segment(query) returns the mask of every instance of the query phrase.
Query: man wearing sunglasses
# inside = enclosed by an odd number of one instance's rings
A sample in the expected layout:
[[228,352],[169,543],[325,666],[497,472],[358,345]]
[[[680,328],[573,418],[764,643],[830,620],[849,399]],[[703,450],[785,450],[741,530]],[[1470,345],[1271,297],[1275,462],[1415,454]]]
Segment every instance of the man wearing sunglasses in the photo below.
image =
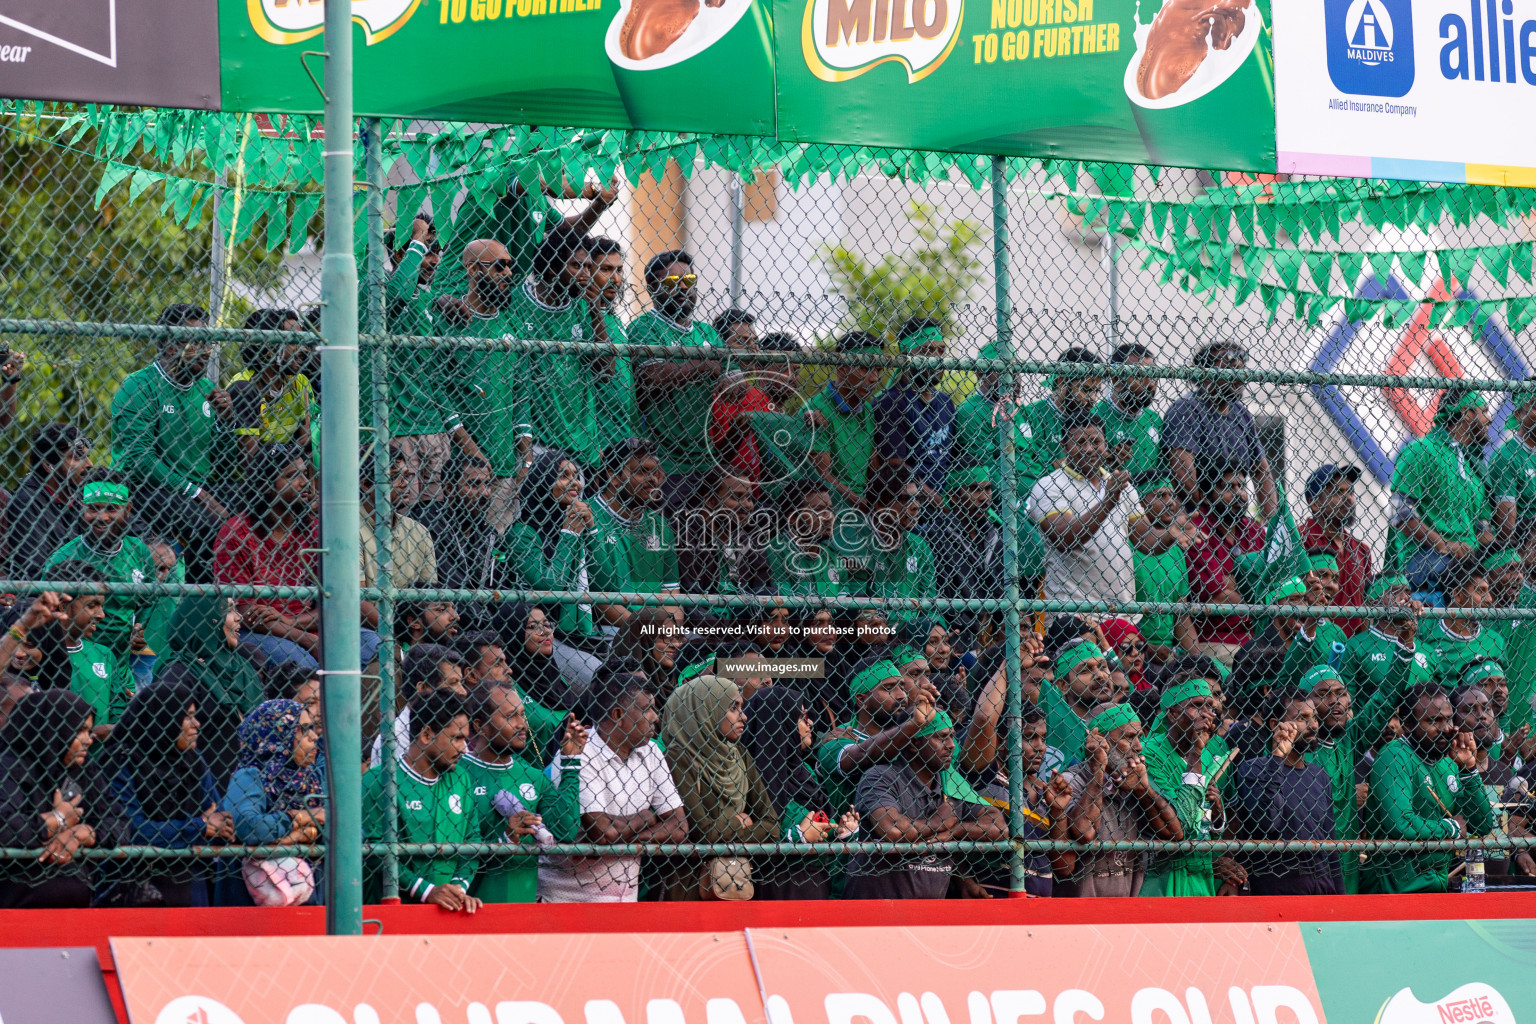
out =
[[637,395],[649,436],[655,439],[667,478],[662,501],[666,510],[676,509],[693,493],[712,464],[708,434],[714,390],[728,352],[710,324],[692,319],[697,305],[697,279],[691,254],[673,249],[653,256],[645,266],[645,283],[654,308],[630,323],[630,344],[698,348],[701,358],[685,360],[643,357],[637,369]]

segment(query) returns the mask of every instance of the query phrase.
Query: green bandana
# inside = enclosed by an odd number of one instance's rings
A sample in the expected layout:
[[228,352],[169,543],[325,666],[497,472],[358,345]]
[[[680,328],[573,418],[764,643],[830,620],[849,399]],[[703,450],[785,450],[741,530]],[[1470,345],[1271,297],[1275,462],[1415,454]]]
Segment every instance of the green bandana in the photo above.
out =
[[1172,479],[1165,475],[1160,475],[1138,487],[1138,492],[1143,498],[1158,490],[1165,489],[1172,489],[1174,486]]
[[891,663],[899,667],[903,667],[916,661],[927,659],[924,650],[911,646],[904,646],[896,647],[892,654]]
[[1511,564],[1520,564],[1522,560],[1518,551],[1513,549],[1508,549],[1500,551],[1496,551],[1483,560],[1481,564],[1484,570],[1495,570]]
[[1366,595],[1367,602],[1376,602],[1383,598],[1390,589],[1397,587],[1409,588],[1410,584],[1404,575],[1384,575],[1376,578],[1371,584]]
[[1305,692],[1309,692],[1322,682],[1329,680],[1342,681],[1338,671],[1331,666],[1325,664],[1316,666],[1303,675],[1299,683],[1300,688]]
[[982,484],[990,484],[991,480],[990,471],[986,466],[975,466],[964,469],[958,469],[950,472],[945,479],[945,489],[955,489],[968,486]]
[[1456,415],[1464,410],[1471,408],[1486,408],[1486,402],[1479,392],[1466,392],[1461,398],[1447,406],[1443,400],[1437,409],[1433,422],[1435,427],[1443,427]]
[[1066,649],[1058,655],[1055,665],[1055,679],[1064,681],[1071,670],[1087,660],[1104,657],[1104,652],[1093,641],[1082,641]]
[[1464,670],[1461,681],[1462,685],[1472,686],[1491,678],[1506,678],[1506,671],[1498,661],[1490,659],[1485,659],[1473,663]]
[[1212,693],[1209,682],[1203,678],[1194,678],[1167,688],[1162,692],[1159,702],[1159,711],[1165,713],[1184,701],[1198,697],[1211,697]]
[[1264,604],[1275,604],[1282,600],[1290,597],[1304,595],[1307,587],[1299,577],[1292,577],[1275,586],[1264,598]]
[[712,655],[708,658],[685,667],[678,674],[678,684],[702,674],[715,674],[713,670],[716,656]]
[[1330,570],[1336,573],[1340,570],[1335,554],[1322,552],[1307,555],[1309,562],[1309,570]]
[[944,337],[940,329],[936,327],[929,327],[921,330],[900,340],[898,344],[899,352],[908,353],[926,344],[933,342],[944,342]]
[[955,728],[950,716],[944,710],[938,710],[932,720],[914,735],[915,739],[923,738],[934,735],[942,731]]
[[1098,730],[1101,735],[1105,735],[1132,722],[1139,722],[1139,718],[1130,704],[1122,703],[1113,706],[1099,713],[1089,720],[1088,726],[1090,730]]
[[847,355],[865,355],[878,356],[887,354],[884,347],[877,345],[865,345],[859,347],[847,350],[841,353]]
[[890,660],[883,660],[867,667],[854,676],[849,685],[850,698],[856,699],[873,690],[888,678],[901,676],[899,669]]
[[82,493],[83,503],[90,504],[127,505],[131,499],[127,485],[103,481],[95,481],[84,484]]
[[[1536,391],[1526,391],[1511,394],[1510,398],[1513,410],[1518,410],[1536,400]],[[1505,422],[1505,429],[1513,430],[1518,429],[1519,424],[1516,416],[1512,414]]]
[[996,359],[1003,358],[998,349],[996,344],[989,342],[980,349],[977,355],[977,359]]

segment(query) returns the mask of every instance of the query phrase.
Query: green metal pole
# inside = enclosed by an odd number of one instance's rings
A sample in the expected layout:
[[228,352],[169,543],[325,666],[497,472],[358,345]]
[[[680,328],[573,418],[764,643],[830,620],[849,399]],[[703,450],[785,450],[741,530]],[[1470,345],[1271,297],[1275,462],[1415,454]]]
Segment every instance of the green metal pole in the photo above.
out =
[[357,282],[352,195],[354,181],[351,0],[325,0],[325,136],[324,143],[325,251],[322,269],[322,410],[321,439],[322,593],[321,601],[322,659],[330,799],[327,822],[326,911],[328,934],[360,935],[362,931],[362,859],[360,678],[359,653],[360,603],[360,562],[359,551]]
[[[390,346],[372,344],[368,370],[371,374],[374,472],[374,530],[377,546],[377,574],[381,595],[377,603],[380,644],[378,651],[379,694],[377,702],[381,743],[383,840],[386,844],[398,842],[398,809],[396,803],[396,753],[393,729],[395,684],[393,639],[395,610],[392,574],[392,508],[390,498],[389,368]],[[371,333],[386,333],[387,327],[384,221],[384,176],[381,152],[381,127],[379,119],[368,120],[365,149],[368,189],[368,317]],[[391,850],[380,860],[382,901],[398,902],[398,858]]]
[[[998,503],[1001,511],[1005,592],[1004,625],[1007,686],[1007,761],[1009,785],[1009,835],[1016,841],[1021,838],[1023,827],[1023,806],[1022,691],[1020,665],[1020,629],[1017,534],[1018,516],[1013,413],[1015,373],[1002,373],[998,389],[1007,415],[998,416],[1000,493]],[[996,155],[992,161],[993,252],[995,285],[996,346],[999,358],[1012,358],[1006,166],[1004,158]],[[1010,856],[1010,897],[1025,896],[1025,858],[1023,848],[1015,847]]]

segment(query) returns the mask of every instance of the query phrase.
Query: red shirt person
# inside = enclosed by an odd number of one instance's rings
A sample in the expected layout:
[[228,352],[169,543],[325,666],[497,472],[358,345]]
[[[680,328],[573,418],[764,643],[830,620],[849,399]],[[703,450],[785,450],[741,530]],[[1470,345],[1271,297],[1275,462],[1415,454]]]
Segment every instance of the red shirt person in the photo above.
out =
[[[1309,551],[1323,549],[1332,550],[1339,564],[1339,592],[1336,600],[1339,605],[1359,606],[1365,603],[1366,588],[1372,576],[1372,561],[1369,548],[1348,531],[1356,521],[1354,484],[1360,479],[1362,471],[1357,467],[1326,464],[1313,471],[1306,484],[1305,495],[1312,515],[1299,526],[1304,546]],[[1365,619],[1334,619],[1349,637],[1365,627]]]
[[[1202,506],[1192,521],[1206,538],[1186,551],[1192,601],[1211,603],[1245,603],[1237,585],[1235,555],[1261,550],[1265,542],[1264,526],[1247,515],[1249,502],[1247,472],[1229,465],[1208,466],[1200,475]],[[1250,620],[1245,616],[1195,615],[1196,652],[1218,659],[1230,666],[1238,648],[1253,637]]]

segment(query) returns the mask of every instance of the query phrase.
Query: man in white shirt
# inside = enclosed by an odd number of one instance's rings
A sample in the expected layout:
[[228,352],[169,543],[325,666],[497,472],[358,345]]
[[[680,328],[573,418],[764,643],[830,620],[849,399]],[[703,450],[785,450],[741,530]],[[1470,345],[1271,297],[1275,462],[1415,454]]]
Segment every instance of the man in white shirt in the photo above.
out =
[[[588,692],[589,708],[596,727],[584,747],[580,799],[582,833],[585,841],[610,844],[671,843],[687,841],[688,828],[684,808],[662,751],[652,741],[659,720],[654,693],[642,674],[600,670]],[[538,888],[540,902],[634,902],[638,896],[641,860],[639,856],[550,856],[541,858]],[[547,770],[555,783],[559,784],[560,768],[558,761]]]
[[1046,546],[1045,599],[1054,600],[1098,601],[1124,603],[1135,599],[1135,580],[1132,546],[1146,554],[1159,554],[1177,540],[1174,530],[1153,527],[1140,510],[1140,499],[1125,469],[1108,470],[1104,465],[1107,453],[1103,422],[1097,414],[1085,411],[1064,419],[1062,439],[1065,465],[1039,479],[1030,493],[1029,514],[1038,524]]

